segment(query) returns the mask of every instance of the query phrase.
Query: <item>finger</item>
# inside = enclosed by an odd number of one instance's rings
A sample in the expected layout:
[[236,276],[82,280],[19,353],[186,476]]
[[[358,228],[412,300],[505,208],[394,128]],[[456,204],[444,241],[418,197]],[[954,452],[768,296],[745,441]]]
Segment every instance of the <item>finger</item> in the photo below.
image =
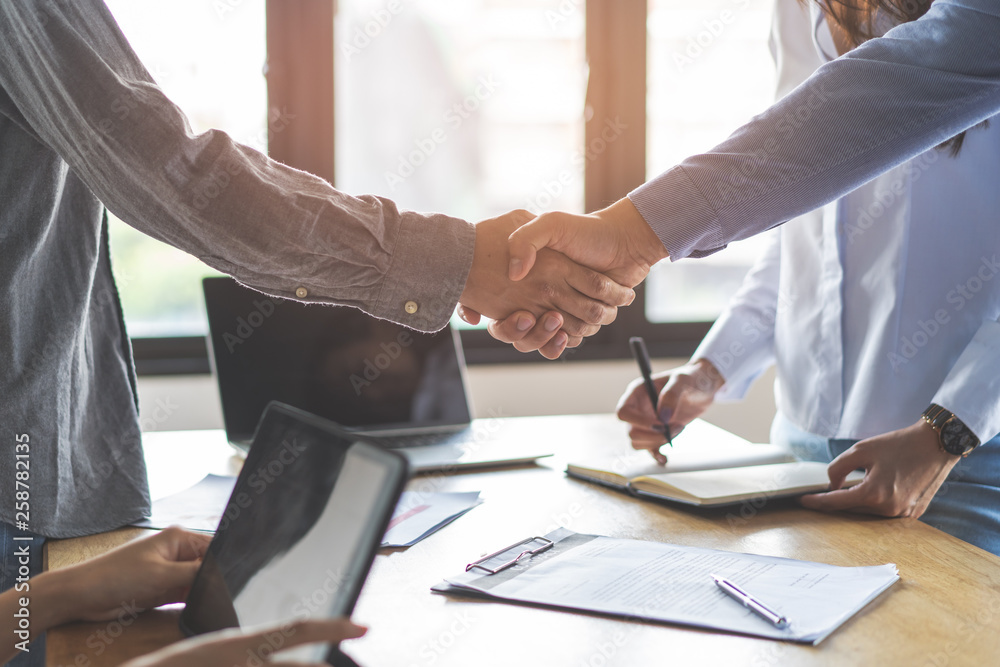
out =
[[171,526],[149,539],[155,540],[161,554],[164,558],[174,561],[192,561],[203,557],[212,539],[212,535],[185,530],[177,526]]
[[573,288],[568,284],[546,283],[541,288],[550,307],[558,310],[569,316],[567,321],[571,320],[581,322],[581,324],[599,326],[611,324],[616,319],[618,308],[591,298]]
[[800,503],[806,508],[823,511],[851,510],[856,511],[874,512],[873,508],[867,507],[867,488],[863,482],[846,489],[839,489],[823,493],[803,495],[800,499]]
[[[554,327],[550,330],[540,326],[536,326],[536,320],[533,314],[527,311],[517,311],[502,320],[490,321],[487,326],[490,335],[499,341],[512,344],[527,339],[527,344],[537,343],[527,351],[532,351],[551,339],[562,324],[562,317],[556,311],[543,316],[543,323],[545,317],[555,317],[557,321]],[[542,331],[546,334],[542,339]]]
[[617,411],[617,417],[621,420],[638,426],[651,424],[657,421],[657,416],[647,394],[643,383],[639,380],[631,383],[619,400]]
[[481,314],[476,311],[461,304],[459,304],[457,310],[459,317],[467,323],[471,325],[477,325],[481,320]]
[[[497,339],[510,341],[519,352],[531,352],[553,343],[564,323],[563,315],[555,311],[549,311],[541,316],[537,323],[532,317],[530,321],[534,324],[527,331],[514,333],[510,331],[511,327],[509,323],[492,323],[487,327],[492,327],[491,334]],[[565,347],[565,340],[561,339],[558,345],[561,349]],[[520,336],[518,340],[514,340],[515,336]],[[550,351],[554,351],[555,344]]]
[[[346,619],[333,619],[309,620],[296,622],[284,634],[288,634],[288,641],[283,648],[289,648],[304,644],[323,642],[338,643],[345,640],[358,638],[367,633],[367,628],[353,623]],[[273,629],[269,631],[264,631],[256,634],[256,638],[266,638],[273,633]]]
[[663,465],[667,464],[667,457],[661,453],[661,449],[666,442],[661,433],[652,432],[652,436],[644,434],[633,437],[631,442],[632,448],[639,451],[644,450],[648,451],[658,464]]
[[828,475],[831,485],[831,489],[840,489],[848,475],[855,470],[860,469],[869,469],[873,463],[866,449],[854,445],[835,458],[828,466]]
[[509,278],[513,281],[521,280],[530,271],[534,264],[538,250],[548,246],[562,234],[561,227],[553,218],[536,218],[513,232],[508,238],[510,258],[509,263]]
[[583,338],[591,336],[598,332],[602,326],[587,323],[572,315],[563,312],[563,321],[562,328],[568,335]]
[[539,349],[539,353],[546,358],[552,360],[557,359],[569,345],[569,338],[563,331],[559,331],[553,339]]
[[633,425],[629,429],[629,435],[632,448],[638,450],[645,449],[658,451],[667,442],[663,433],[655,429],[650,425],[641,426]]
[[597,300],[607,305],[619,307],[631,304],[635,297],[635,292],[630,288],[617,283],[605,275],[576,264],[573,269],[567,277],[567,282],[576,290],[589,298]]

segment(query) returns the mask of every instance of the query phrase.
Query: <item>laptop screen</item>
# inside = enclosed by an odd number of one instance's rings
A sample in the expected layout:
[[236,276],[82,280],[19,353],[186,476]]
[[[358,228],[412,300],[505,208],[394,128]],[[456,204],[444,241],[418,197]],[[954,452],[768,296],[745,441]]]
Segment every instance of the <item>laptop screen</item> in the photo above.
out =
[[468,424],[471,416],[463,378],[464,364],[456,334],[450,327],[434,334],[425,334],[374,318],[354,308],[302,303],[271,297],[242,286],[230,278],[206,278],[203,282],[209,322],[212,355],[219,384],[224,420],[230,441],[248,441],[266,405],[274,399],[352,428],[380,431]]

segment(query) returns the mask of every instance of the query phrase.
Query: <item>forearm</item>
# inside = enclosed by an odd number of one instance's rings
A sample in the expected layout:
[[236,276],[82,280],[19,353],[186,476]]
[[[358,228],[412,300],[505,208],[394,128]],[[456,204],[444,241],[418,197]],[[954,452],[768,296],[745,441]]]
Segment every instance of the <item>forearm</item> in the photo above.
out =
[[31,651],[30,642],[49,629],[75,619],[82,604],[71,581],[58,572],[54,571],[41,574],[0,594],[0,616],[3,620],[1,625],[5,626],[0,643],[0,661],[4,664],[26,650]]
[[630,198],[658,235],[673,259],[704,256],[720,249],[731,241],[751,236],[836,199],[879,174],[932,147],[1000,111],[1000,4],[983,0],[936,0],[924,18],[893,28],[885,37],[874,39],[820,68],[804,83],[708,153],[692,157],[631,193]]
[[451,217],[399,211],[391,201],[376,197],[353,197],[340,192],[321,179],[280,164],[214,130],[192,137],[183,113],[162,94],[129,46],[100,0],[83,0],[75,3],[0,3],[0,27],[6,36],[0,43],[0,114],[6,115],[57,153],[111,211],[139,230],[192,254],[253,287],[283,297],[356,306],[372,314],[427,331],[443,327],[453,311],[471,265],[475,232],[470,224]]

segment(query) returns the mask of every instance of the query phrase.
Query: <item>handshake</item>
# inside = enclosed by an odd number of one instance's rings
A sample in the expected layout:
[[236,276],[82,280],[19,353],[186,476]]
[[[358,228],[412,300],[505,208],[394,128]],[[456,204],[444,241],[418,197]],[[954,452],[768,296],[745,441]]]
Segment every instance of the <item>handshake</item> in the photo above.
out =
[[558,358],[567,347],[574,347],[615,319],[618,307],[629,305],[636,296],[632,288],[642,281],[654,264],[668,255],[661,241],[626,197],[606,209],[587,215],[552,212],[535,217],[527,211],[517,210],[477,224],[472,266],[458,308],[459,315],[469,324],[477,324],[483,315],[493,320],[488,328],[491,335],[523,352],[536,350],[549,359]]

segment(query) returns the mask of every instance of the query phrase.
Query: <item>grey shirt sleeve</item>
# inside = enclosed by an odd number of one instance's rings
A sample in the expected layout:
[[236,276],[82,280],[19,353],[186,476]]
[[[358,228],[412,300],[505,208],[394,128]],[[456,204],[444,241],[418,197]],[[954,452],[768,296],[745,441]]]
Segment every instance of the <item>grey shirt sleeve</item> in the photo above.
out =
[[1000,3],[995,0],[935,0],[928,12],[918,20],[900,25],[818,69],[810,78],[708,153],[693,156],[632,192],[629,197],[665,245],[672,259],[705,256],[721,249],[729,242],[754,235],[834,200],[888,170],[1000,112]]
[[111,211],[138,230],[188,252],[251,287],[279,296],[355,306],[376,316],[426,331],[443,328],[454,310],[472,263],[475,229],[468,222],[445,216],[400,211],[391,200],[373,196],[354,197],[338,191],[320,178],[282,165],[216,131],[193,135],[182,112],[162,94],[127,42],[101,0],[0,0],[0,110],[57,153]]

